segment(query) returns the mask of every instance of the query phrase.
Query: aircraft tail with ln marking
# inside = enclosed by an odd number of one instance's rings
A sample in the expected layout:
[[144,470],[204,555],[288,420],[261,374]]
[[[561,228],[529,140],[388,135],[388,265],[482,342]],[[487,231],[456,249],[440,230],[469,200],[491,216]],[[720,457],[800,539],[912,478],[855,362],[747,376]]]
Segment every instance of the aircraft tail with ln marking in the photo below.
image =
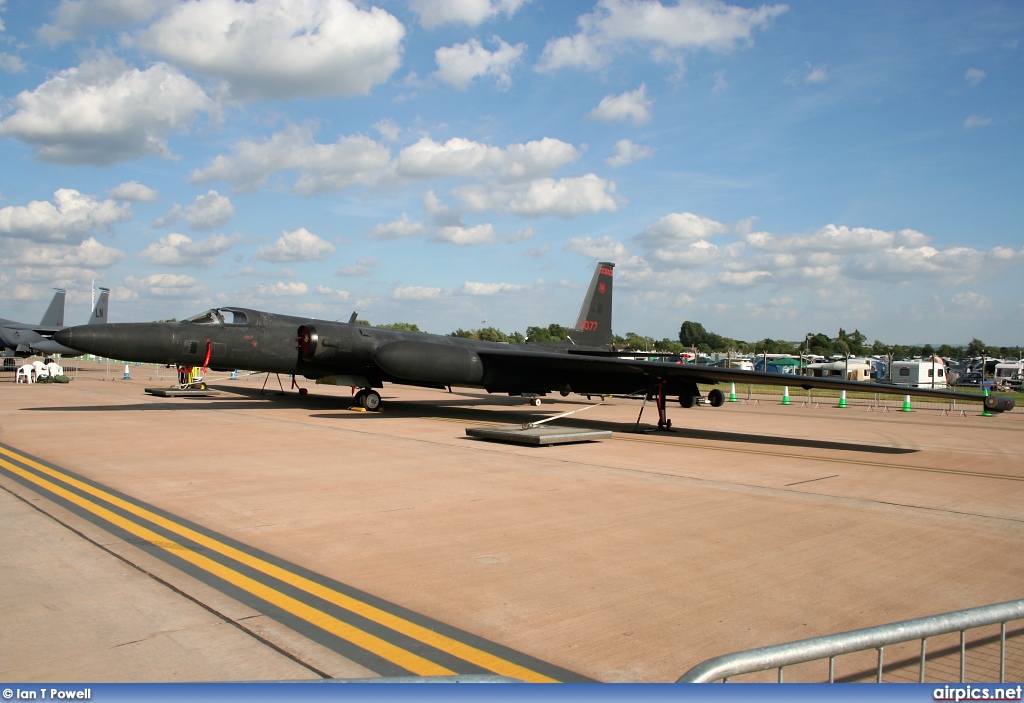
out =
[[66,291],[63,289],[57,289],[52,300],[43,317],[39,326],[45,328],[59,328],[64,326],[64,319]]
[[96,324],[103,324],[107,323],[107,312],[109,296],[109,289],[105,288],[100,288],[100,294],[87,324],[91,325]]
[[574,328],[569,337],[573,344],[580,346],[606,346],[612,344],[612,295],[614,262],[600,262],[597,266]]

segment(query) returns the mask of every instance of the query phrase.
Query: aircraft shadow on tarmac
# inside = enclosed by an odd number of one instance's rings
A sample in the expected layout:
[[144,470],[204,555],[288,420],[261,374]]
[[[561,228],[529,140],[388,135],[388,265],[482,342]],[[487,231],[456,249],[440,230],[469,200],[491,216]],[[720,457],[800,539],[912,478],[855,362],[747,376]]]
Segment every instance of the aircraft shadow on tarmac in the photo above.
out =
[[[343,396],[311,394],[302,396],[292,391],[282,394],[278,391],[228,385],[210,386],[232,394],[226,397],[213,397],[201,400],[179,398],[143,403],[96,406],[29,408],[25,410],[56,412],[226,410],[251,410],[259,406],[297,407],[326,411],[312,414],[313,418],[361,422],[425,416],[457,420],[520,424],[537,421],[564,411],[566,407],[593,405],[591,401],[558,398],[557,404],[539,408],[524,405],[523,399],[455,392],[443,400],[418,401],[386,398],[386,412],[337,412],[349,400]],[[676,426],[671,433],[655,433],[660,436],[684,439],[895,455],[917,453],[913,449],[802,438],[696,429]],[[557,419],[558,425],[626,433],[633,432],[635,423],[608,422],[576,416]],[[495,409],[496,405],[507,405],[507,410]],[[640,428],[650,429],[650,424],[641,423]],[[650,407],[645,412],[656,413],[656,408]]]

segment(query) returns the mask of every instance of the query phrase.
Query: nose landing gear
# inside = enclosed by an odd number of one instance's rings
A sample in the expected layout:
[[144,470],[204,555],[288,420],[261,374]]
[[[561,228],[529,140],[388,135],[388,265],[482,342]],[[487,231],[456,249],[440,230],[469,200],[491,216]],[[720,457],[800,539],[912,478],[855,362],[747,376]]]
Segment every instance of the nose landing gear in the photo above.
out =
[[354,399],[358,406],[369,411],[375,411],[379,410],[382,404],[382,400],[379,393],[372,389],[362,389],[355,395]]

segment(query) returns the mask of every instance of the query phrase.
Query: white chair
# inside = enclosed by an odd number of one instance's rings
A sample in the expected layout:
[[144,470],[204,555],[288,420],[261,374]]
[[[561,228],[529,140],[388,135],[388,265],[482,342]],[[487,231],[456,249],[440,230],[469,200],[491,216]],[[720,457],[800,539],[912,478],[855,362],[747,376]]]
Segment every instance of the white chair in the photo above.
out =
[[16,373],[16,383],[26,383],[30,384],[33,383],[33,374],[35,370],[33,366],[29,364],[22,365],[24,366],[19,367]]
[[42,361],[36,361],[32,362],[32,366],[34,369],[34,374],[35,380],[46,377],[49,375]]
[[45,364],[45,368],[48,374],[51,378],[64,375],[64,371],[62,367],[56,363],[51,361],[49,364]]

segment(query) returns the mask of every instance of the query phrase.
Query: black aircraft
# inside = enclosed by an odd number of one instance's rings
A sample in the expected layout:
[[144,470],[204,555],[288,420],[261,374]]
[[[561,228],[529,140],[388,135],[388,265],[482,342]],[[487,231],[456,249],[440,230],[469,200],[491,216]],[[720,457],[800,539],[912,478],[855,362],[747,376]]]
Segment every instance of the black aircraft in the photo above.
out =
[[[665,414],[665,399],[673,395],[684,409],[693,407],[702,396],[697,384],[751,383],[901,394],[967,401],[982,401],[989,411],[1001,412],[1013,408],[1013,399],[881,384],[622,358],[611,346],[613,263],[599,262],[572,333],[560,342],[509,344],[361,326],[354,323],[299,318],[235,307],[215,308],[178,323],[124,323],[66,328],[54,336],[59,343],[102,356],[124,360],[227,370],[244,369],[275,373],[299,374],[322,383],[361,388],[355,398],[364,409],[378,409],[382,402],[377,389],[387,382],[435,388],[460,387],[482,388],[488,392],[535,398],[553,392],[594,395],[643,394],[657,401],[660,428],[672,427]],[[722,390],[712,389],[706,397],[711,406],[720,407],[726,399]]]

